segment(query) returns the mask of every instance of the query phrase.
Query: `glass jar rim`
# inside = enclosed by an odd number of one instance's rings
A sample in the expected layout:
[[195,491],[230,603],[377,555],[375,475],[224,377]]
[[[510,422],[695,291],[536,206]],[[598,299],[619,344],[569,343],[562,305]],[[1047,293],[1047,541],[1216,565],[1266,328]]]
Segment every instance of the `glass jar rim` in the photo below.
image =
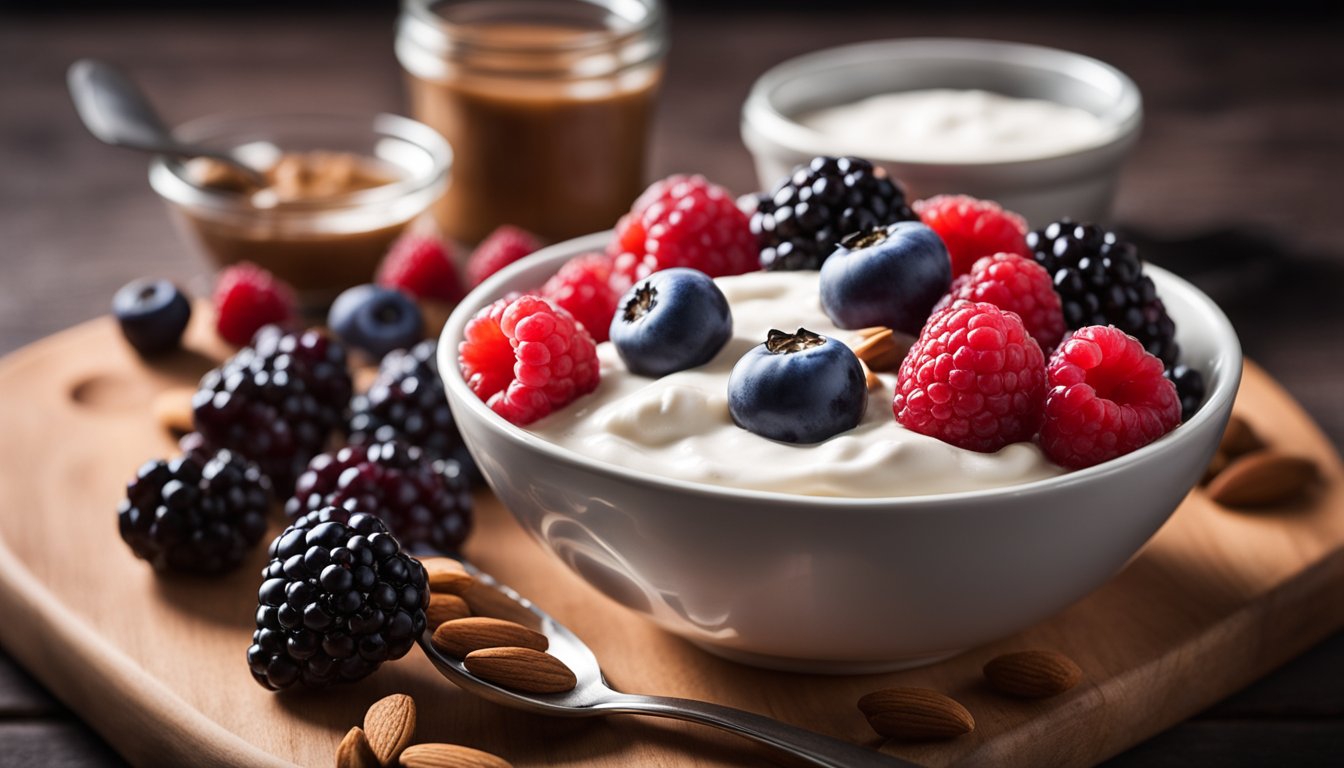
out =
[[[586,6],[606,11],[609,17],[622,20],[625,24],[602,29],[578,30],[562,39],[528,40],[517,37],[506,40],[479,32],[485,25],[477,23],[455,23],[435,8],[459,3],[487,7],[496,17],[519,0],[403,0],[398,27],[398,49],[404,64],[408,63],[401,46],[408,44],[443,57],[452,54],[458,59],[504,55],[517,56],[517,75],[535,69],[538,74],[549,72],[557,59],[595,55],[638,48],[638,55],[619,57],[620,64],[611,68],[612,72],[656,60],[665,52],[664,28],[665,12],[662,0],[553,0],[573,7]],[[587,72],[589,77],[609,72]],[[529,0],[528,5],[539,6],[537,0]],[[492,20],[488,16],[473,21]]]

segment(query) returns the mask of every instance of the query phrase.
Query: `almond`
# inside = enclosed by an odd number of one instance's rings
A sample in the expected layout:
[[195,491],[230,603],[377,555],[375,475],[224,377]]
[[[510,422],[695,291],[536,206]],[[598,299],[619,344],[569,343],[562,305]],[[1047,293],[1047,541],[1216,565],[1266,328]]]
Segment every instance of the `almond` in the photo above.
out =
[[867,389],[871,391],[880,389],[883,383],[862,359],[859,362],[864,375]]
[[908,350],[906,346],[898,340],[891,329],[884,328],[868,336],[854,346],[853,351],[858,358],[866,363],[872,371],[893,371],[898,368]]
[[416,710],[414,702],[410,696],[403,694],[393,694],[374,703],[365,714],[364,731],[375,756],[382,767],[395,764],[400,754],[409,744],[416,726]]
[[186,435],[194,430],[192,399],[195,391],[190,388],[176,387],[160,392],[153,401],[152,408],[155,419],[164,429],[177,436]]
[[1273,449],[1261,449],[1234,459],[1208,484],[1207,493],[1210,499],[1219,504],[1231,507],[1267,506],[1287,501],[1304,491],[1319,476],[1315,462],[1308,458],[1286,454]]
[[419,744],[408,748],[401,754],[400,765],[404,768],[513,768],[509,762],[493,754],[468,747],[450,744]]
[[565,664],[555,657],[540,651],[524,647],[494,647],[474,651],[465,656],[465,667],[474,675],[504,687],[531,693],[558,693],[572,690],[577,684],[576,676]]
[[1079,683],[1082,678],[1082,671],[1070,658],[1058,652],[1047,650],[1028,650],[996,656],[983,667],[983,673],[993,688],[1003,693],[1024,698],[1045,698],[1065,692]]
[[466,617],[439,624],[434,632],[431,641],[434,647],[444,653],[459,658],[466,658],[471,652],[485,648],[506,647],[519,647],[540,651],[546,651],[550,643],[545,635],[511,621],[487,617]]
[[436,627],[446,622],[471,616],[471,611],[465,600],[458,595],[450,594],[439,594],[431,593],[429,605],[426,614],[429,626]]
[[347,733],[338,746],[336,752],[336,768],[379,768],[380,765],[362,729],[356,726]]
[[1218,450],[1230,459],[1264,448],[1266,445],[1245,420],[1234,414],[1230,416],[1221,439]]
[[1221,450],[1217,450],[1211,459],[1199,483],[1206,486],[1226,467],[1229,462],[1228,455]]
[[971,732],[975,726],[973,717],[960,703],[945,695],[929,689],[903,687],[879,690],[864,696],[858,701],[858,707],[878,734],[890,738],[904,740],[929,740],[953,738]]
[[420,560],[427,572],[429,586],[432,592],[440,592],[460,595],[467,589],[474,584],[474,580],[459,561],[444,557],[431,557]]
[[884,326],[872,326],[859,329],[855,332],[858,339],[862,340],[884,332],[890,331],[890,329]]
[[466,601],[473,616],[484,616],[508,620],[536,630],[540,630],[541,622],[537,615],[504,593],[489,585],[479,582],[473,582],[462,590],[459,594]]

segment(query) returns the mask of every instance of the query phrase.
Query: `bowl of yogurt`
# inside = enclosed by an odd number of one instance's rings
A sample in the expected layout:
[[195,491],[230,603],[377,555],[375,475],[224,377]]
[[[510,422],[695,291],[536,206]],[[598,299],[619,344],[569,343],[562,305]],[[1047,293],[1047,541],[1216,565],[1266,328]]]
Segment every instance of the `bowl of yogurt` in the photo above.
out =
[[1206,376],[1207,398],[1192,419],[1147,447],[1091,468],[1069,472],[1051,465],[1031,443],[1017,443],[991,454],[970,452],[903,429],[891,415],[892,376],[870,391],[866,415],[856,428],[811,446],[775,442],[732,425],[726,398],[726,378],[736,360],[774,328],[808,328],[850,342],[849,333],[834,329],[819,306],[818,272],[759,272],[716,280],[733,312],[733,336],[708,364],[655,379],[628,372],[609,342],[597,346],[602,379],[596,391],[523,428],[505,421],[470,391],[455,358],[466,324],[478,310],[506,294],[539,286],[571,257],[605,247],[609,232],[554,245],[499,272],[469,294],[448,320],[439,343],[440,368],[456,423],[487,482],[523,527],[560,561],[609,598],[719,656],[769,668],[822,673],[865,673],[925,664],[1023,629],[1069,605],[1113,577],[1158,529],[1197,481],[1216,449],[1239,382],[1242,358],[1235,333],[1218,306],[1184,280],[1152,266],[1147,267],[1175,322],[1185,362]]
[[1077,220],[1107,222],[1121,166],[1139,134],[1143,111],[1139,90],[1130,78],[1109,64],[1076,53],[1030,45],[971,39],[914,38],[869,42],[828,49],[788,60],[767,71],[755,82],[744,105],[741,123],[742,138],[753,156],[760,181],[767,189],[796,165],[818,155],[856,155],[870,159],[903,181],[912,199],[956,192],[996,201],[1032,221]]

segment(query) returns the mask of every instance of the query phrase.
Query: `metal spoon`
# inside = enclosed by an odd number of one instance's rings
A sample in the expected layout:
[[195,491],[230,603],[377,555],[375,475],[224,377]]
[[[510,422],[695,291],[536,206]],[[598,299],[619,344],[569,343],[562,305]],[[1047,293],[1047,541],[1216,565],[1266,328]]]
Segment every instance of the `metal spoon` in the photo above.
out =
[[639,714],[690,721],[726,730],[762,743],[822,768],[919,768],[916,764],[760,715],[712,703],[676,698],[622,693],[609,686],[592,651],[574,633],[525,598],[469,564],[462,563],[479,584],[493,588],[539,619],[537,630],[549,639],[548,652],[567,665],[579,681],[572,691],[556,694],[531,694],[504,688],[471,674],[462,661],[439,652],[431,643],[433,628],[428,628],[418,641],[423,651],[444,676],[465,690],[497,704],[545,715],[579,717],[619,714]]
[[140,89],[123,73],[107,63],[91,59],[82,59],[72,64],[67,73],[67,82],[78,114],[87,128],[96,138],[110,145],[152,152],[180,158],[205,157],[227,164],[242,173],[258,188],[267,187],[267,180],[255,169],[224,152],[205,147],[183,143],[175,139]]

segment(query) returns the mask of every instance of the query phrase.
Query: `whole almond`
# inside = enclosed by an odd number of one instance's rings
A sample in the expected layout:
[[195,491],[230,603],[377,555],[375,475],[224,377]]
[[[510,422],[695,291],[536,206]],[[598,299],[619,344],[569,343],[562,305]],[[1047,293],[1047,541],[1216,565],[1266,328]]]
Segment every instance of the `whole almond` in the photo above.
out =
[[1229,417],[1227,425],[1221,438],[1218,450],[1230,459],[1264,448],[1265,444],[1245,420],[1234,414]]
[[183,435],[194,430],[192,399],[195,391],[189,388],[176,387],[160,392],[154,399],[152,408],[156,421],[166,430],[175,435]]
[[868,336],[854,346],[853,351],[858,358],[866,363],[872,371],[893,371],[898,368],[909,349],[897,338],[891,329],[884,328]]
[[945,695],[929,689],[915,688],[890,688],[867,694],[859,700],[858,707],[878,734],[890,738],[904,740],[936,740],[953,738],[973,731],[975,726],[974,718],[960,703]]
[[436,627],[446,622],[471,616],[471,611],[465,600],[458,595],[431,593],[429,605],[425,612],[429,626]]
[[444,557],[431,557],[420,560],[428,575],[428,583],[431,591],[461,595],[476,582],[473,577],[468,574],[462,564],[456,560]]
[[493,754],[461,745],[431,743],[415,745],[408,748],[401,754],[400,765],[406,768],[513,768],[509,762]]
[[1058,652],[1047,650],[1027,650],[1000,655],[990,660],[983,668],[983,672],[990,685],[1002,693],[1025,698],[1044,698],[1062,693],[1076,686],[1082,680],[1082,671],[1070,658]]
[[864,375],[867,389],[871,391],[880,389],[882,385],[880,378],[874,373],[861,358],[859,362]]
[[862,340],[881,333],[892,330],[884,326],[871,326],[858,329],[855,333],[858,340]]
[[449,621],[439,625],[434,631],[431,642],[434,647],[444,653],[457,658],[466,658],[471,652],[485,648],[506,647],[520,647],[544,652],[549,646],[548,638],[544,635],[514,622],[488,617],[468,617]]
[[374,754],[383,767],[395,764],[398,757],[411,741],[416,725],[416,710],[414,702],[410,696],[403,694],[393,694],[374,703],[367,711],[364,718],[364,730]]
[[496,618],[511,621],[536,630],[540,630],[541,622],[537,615],[494,587],[480,582],[473,582],[459,593],[467,603],[472,615]]
[[565,664],[555,657],[540,651],[524,647],[495,647],[473,651],[467,655],[464,662],[466,667],[472,674],[501,686],[525,692],[540,693],[559,693],[571,690],[578,684],[575,675]]
[[380,768],[380,764],[369,743],[363,730],[357,726],[348,732],[337,747],[336,756],[336,768]]
[[1267,506],[1287,501],[1301,493],[1317,478],[1318,470],[1315,462],[1308,458],[1286,454],[1273,449],[1262,449],[1241,456],[1231,461],[1207,486],[1207,493],[1210,499],[1224,506],[1235,507]]

